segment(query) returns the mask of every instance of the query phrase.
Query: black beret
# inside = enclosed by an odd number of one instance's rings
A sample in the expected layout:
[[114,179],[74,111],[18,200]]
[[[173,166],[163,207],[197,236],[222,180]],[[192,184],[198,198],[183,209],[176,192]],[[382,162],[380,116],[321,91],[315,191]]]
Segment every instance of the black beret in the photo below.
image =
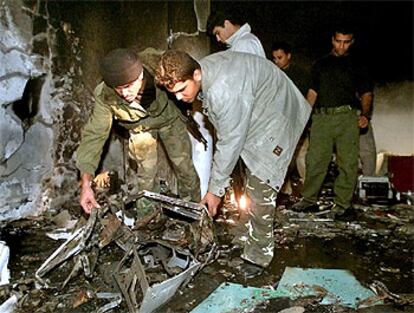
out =
[[100,72],[102,76],[104,81],[108,86],[113,87],[121,86],[129,83],[135,80],[139,77],[143,70],[142,63],[138,58],[135,52],[129,49],[115,49],[109,53],[101,60],[100,65]]

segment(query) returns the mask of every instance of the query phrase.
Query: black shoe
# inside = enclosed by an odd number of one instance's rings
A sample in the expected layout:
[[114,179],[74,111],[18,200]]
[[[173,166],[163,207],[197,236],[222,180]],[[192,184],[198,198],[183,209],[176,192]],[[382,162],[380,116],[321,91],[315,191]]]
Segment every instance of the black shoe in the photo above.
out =
[[340,216],[337,218],[343,221],[354,221],[358,219],[358,215],[356,210],[352,207],[347,207],[349,208],[346,208],[344,213]]
[[345,208],[336,204],[331,208],[331,212],[329,213],[329,217],[333,218],[331,219],[346,220],[351,220],[355,218],[356,217],[356,213],[354,209],[351,207]]
[[241,266],[241,271],[244,275],[245,279],[251,279],[259,276],[264,272],[264,268],[263,267],[256,264],[250,263],[245,261]]
[[284,205],[286,206],[290,204],[290,195],[282,192],[280,192],[277,196],[277,205]]
[[319,210],[319,208],[318,204],[314,201],[308,200],[304,198],[303,199],[293,205],[292,204],[291,210],[298,212],[309,211],[315,210]]
[[343,207],[336,204],[334,204],[331,209],[331,212],[334,213],[335,216],[342,216],[345,212],[347,210]]

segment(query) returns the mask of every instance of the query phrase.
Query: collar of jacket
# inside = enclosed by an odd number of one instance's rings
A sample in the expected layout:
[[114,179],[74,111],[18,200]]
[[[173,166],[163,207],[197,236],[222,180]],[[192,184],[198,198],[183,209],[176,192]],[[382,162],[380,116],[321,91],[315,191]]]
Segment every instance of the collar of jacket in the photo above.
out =
[[233,35],[229,37],[226,41],[227,46],[230,47],[234,45],[244,34],[249,33],[251,32],[251,28],[249,24],[247,23],[244,24],[244,25],[240,27],[240,29],[236,31]]

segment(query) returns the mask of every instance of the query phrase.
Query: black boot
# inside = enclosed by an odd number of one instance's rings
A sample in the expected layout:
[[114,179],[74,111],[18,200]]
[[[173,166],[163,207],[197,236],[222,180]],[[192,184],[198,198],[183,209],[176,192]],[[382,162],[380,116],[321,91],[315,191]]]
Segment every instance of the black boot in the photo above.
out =
[[264,269],[262,266],[245,261],[244,262],[241,266],[241,271],[244,275],[245,279],[251,279],[259,276],[263,273]]
[[310,211],[315,210],[317,211],[319,209],[318,205],[316,201],[312,201],[304,198],[302,199],[296,203],[291,206],[291,210],[298,212]]

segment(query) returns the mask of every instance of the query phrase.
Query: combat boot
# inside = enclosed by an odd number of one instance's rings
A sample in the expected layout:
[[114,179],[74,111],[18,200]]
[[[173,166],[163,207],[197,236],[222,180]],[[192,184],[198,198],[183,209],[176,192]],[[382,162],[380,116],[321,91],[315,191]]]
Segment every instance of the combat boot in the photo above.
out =
[[300,212],[306,211],[314,209],[319,209],[318,205],[316,201],[309,200],[304,198],[301,199],[303,200],[301,200],[293,205],[292,204],[291,210],[295,211]]
[[328,215],[329,218],[345,221],[352,220],[356,219],[357,215],[355,211],[352,206],[345,208],[337,204],[334,204],[331,209]]
[[264,271],[264,267],[263,267],[259,265],[244,261],[242,265],[241,266],[241,271],[244,275],[245,279],[251,279],[260,276]]

